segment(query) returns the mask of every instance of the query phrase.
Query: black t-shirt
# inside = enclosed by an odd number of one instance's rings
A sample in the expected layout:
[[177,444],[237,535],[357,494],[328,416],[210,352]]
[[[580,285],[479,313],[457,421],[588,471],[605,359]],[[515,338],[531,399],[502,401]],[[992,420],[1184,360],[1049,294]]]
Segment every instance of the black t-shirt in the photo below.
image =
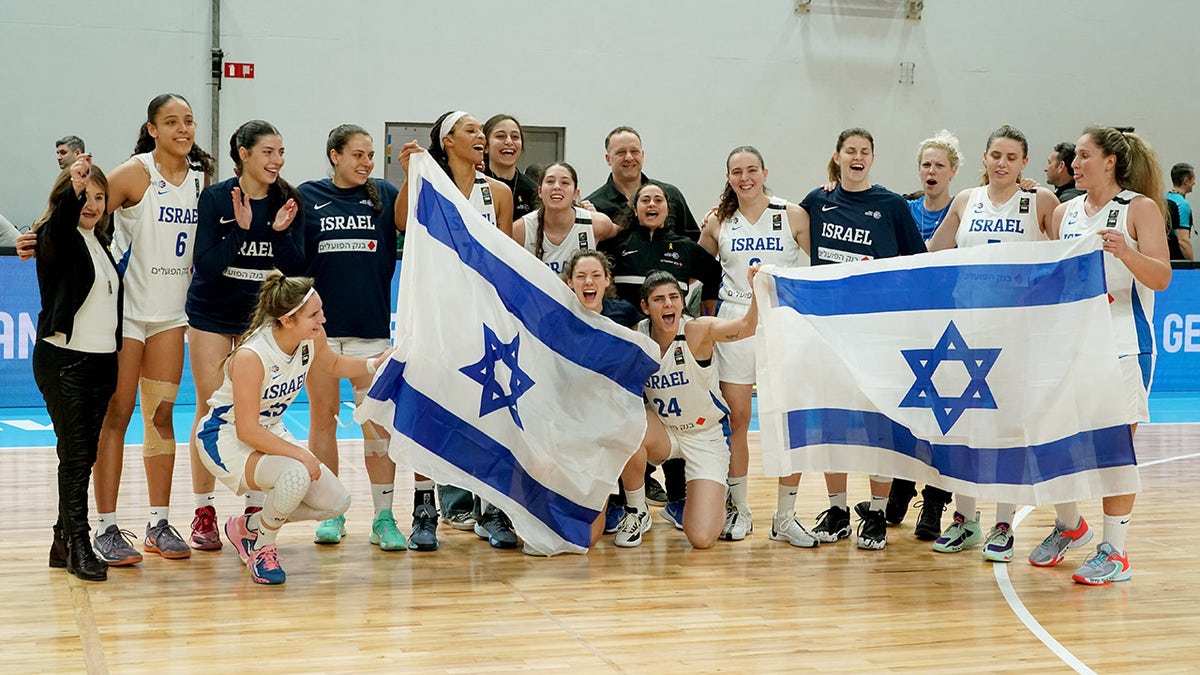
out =
[[513,196],[513,222],[536,209],[538,185],[529,177],[520,171],[516,171],[512,180],[502,178],[494,174],[491,170],[487,168],[485,175],[503,183],[509,187]]
[[[660,181],[653,181],[661,186],[667,199],[669,211],[665,227],[668,231],[695,241],[700,238],[700,229],[681,192],[673,185]],[[628,205],[628,198],[616,188],[611,173],[605,183],[584,199],[592,202],[598,211],[603,213],[615,222]],[[642,184],[652,181],[643,174],[641,178]],[[613,246],[601,245],[600,249],[615,250]]]
[[865,191],[847,192],[840,185],[831,193],[821,188],[813,189],[799,205],[808,213],[810,221],[810,258],[813,265],[892,257],[927,252],[926,247],[906,202],[901,196],[880,186],[873,186]]
[[671,273],[685,288],[690,280],[695,279],[703,283],[701,294],[702,300],[715,300],[719,291],[721,268],[717,260],[694,241],[667,231],[663,228],[653,232],[643,226],[633,226],[612,254],[614,279],[618,297],[636,306],[640,306],[640,289],[645,277],[653,270],[661,270]]

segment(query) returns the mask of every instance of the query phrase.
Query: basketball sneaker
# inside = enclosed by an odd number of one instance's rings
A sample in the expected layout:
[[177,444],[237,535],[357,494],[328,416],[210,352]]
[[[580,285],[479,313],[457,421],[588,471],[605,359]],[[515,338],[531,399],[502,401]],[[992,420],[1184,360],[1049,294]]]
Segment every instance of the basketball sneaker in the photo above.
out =
[[606,508],[605,518],[604,534],[614,534],[618,529],[621,521],[624,515],[624,506],[613,503],[611,498]]
[[636,509],[625,507],[623,516],[614,538],[614,544],[619,547],[629,548],[639,546],[642,542],[644,533],[651,529],[651,517],[648,511],[639,513]]
[[1096,586],[1107,585],[1112,582],[1128,581],[1132,577],[1128,556],[1117,552],[1106,541],[1098,545],[1095,553],[1086,563],[1074,572],[1072,579],[1077,583]]
[[910,502],[917,494],[914,482],[903,479],[894,479],[890,491],[885,510],[885,519],[889,525],[898,525],[902,523],[908,511]]
[[1093,534],[1085,520],[1081,516],[1079,525],[1075,529],[1070,529],[1060,520],[1056,518],[1054,529],[1029,555],[1030,564],[1041,567],[1055,566],[1063,560],[1067,550],[1085,545],[1092,539]]
[[666,506],[659,511],[659,515],[673,526],[676,530],[683,530],[683,515],[686,501],[680,501],[676,502],[668,502]]
[[820,542],[815,536],[805,529],[801,523],[796,519],[794,511],[783,514],[776,514],[773,519],[770,539],[778,541],[785,541],[793,546],[807,548],[817,547]]
[[190,557],[191,549],[188,544],[184,541],[175,528],[168,523],[166,519],[160,519],[156,525],[147,525],[146,534],[143,544],[144,551],[157,553],[167,559],[182,559]]
[[857,544],[858,548],[869,550],[880,550],[886,547],[887,541],[887,524],[885,515],[883,510],[868,510],[866,514],[861,518],[858,531]]
[[1001,562],[1006,563],[1011,561],[1014,547],[1014,540],[1009,523],[999,523],[989,531],[982,554],[983,559],[994,562]]
[[142,562],[143,556],[133,548],[132,543],[135,536],[132,532],[119,529],[116,524],[111,524],[101,533],[94,536],[93,545],[96,556],[102,561],[113,567],[132,565]]
[[403,550],[408,546],[405,537],[398,529],[391,509],[380,510],[380,514],[373,519],[369,542],[380,547],[384,551],[392,551]]
[[822,543],[832,543],[849,537],[851,532],[849,510],[840,507],[832,506],[817,515],[817,524],[812,531],[813,536]]
[[669,499],[666,491],[658,480],[651,476],[645,478],[644,487],[644,492],[646,500],[649,505],[662,507],[668,503]]
[[214,507],[210,505],[196,509],[194,518],[191,524],[191,547],[199,550],[219,550],[222,546]]
[[507,515],[490,503],[474,524],[474,531],[477,536],[488,541],[489,545],[495,548],[507,549],[516,547],[518,542],[517,536]]
[[454,529],[462,531],[473,531],[477,521],[476,515],[471,511],[465,511],[456,513],[442,519]]
[[751,514],[747,511],[743,511],[734,504],[731,499],[727,499],[726,508],[726,521],[719,538],[729,541],[742,541],[753,529]]
[[942,553],[955,553],[979,544],[984,539],[981,527],[978,522],[980,515],[976,512],[974,520],[967,521],[963,514],[956,511],[953,516],[952,523],[947,528],[935,541],[932,547],[934,551]]
[[408,541],[409,550],[426,551],[432,551],[437,550],[439,546],[436,534],[438,516],[435,508],[431,504],[421,503],[414,508],[412,529]]
[[224,526],[225,534],[244,564],[249,560],[249,553],[257,540],[258,533],[248,528],[248,516],[242,515],[229,518]]
[[267,585],[274,585],[283,584],[286,580],[286,574],[281,566],[279,556],[275,545],[271,544],[259,549],[250,549],[247,566],[255,583]]
[[941,524],[942,515],[952,500],[952,494],[927,485],[922,491],[922,501],[917,504],[921,507],[914,531],[916,538],[923,541],[936,541],[943,531]]
[[331,545],[338,544],[347,533],[345,526],[345,514],[326,520],[319,523],[314,534],[314,543],[320,544]]

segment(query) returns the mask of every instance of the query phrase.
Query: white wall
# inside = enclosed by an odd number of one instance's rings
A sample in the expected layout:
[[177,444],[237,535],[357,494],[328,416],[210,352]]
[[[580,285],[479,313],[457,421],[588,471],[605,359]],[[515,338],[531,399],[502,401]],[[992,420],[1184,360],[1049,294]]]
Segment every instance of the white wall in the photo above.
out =
[[[462,107],[482,118],[503,110],[527,123],[567,127],[567,158],[579,169],[585,193],[606,177],[601,140],[618,123],[636,126],[645,139],[647,174],[678,184],[699,216],[712,204],[722,185],[724,157],[733,146],[750,143],[764,151],[775,192],[795,201],[820,182],[837,133],[847,126],[865,126],[877,137],[875,180],[901,192],[916,188],[914,147],[941,126],[957,132],[969,157],[954,186],[971,186],[988,131],[1007,121],[1023,129],[1031,141],[1030,175],[1038,179],[1052,143],[1073,139],[1090,122],[1134,125],[1159,151],[1162,164],[1200,160],[1200,144],[1192,130],[1198,81],[1192,48],[1200,38],[1200,2],[1162,0],[926,0],[922,21],[876,17],[903,3],[880,0],[814,0],[809,15],[795,15],[792,0],[546,2],[542,0],[330,3],[313,0],[226,0],[222,6],[222,43],[227,60],[255,62],[255,80],[226,80],[221,101],[221,137],[225,139],[247,118],[266,118],[283,131],[288,148],[285,174],[293,183],[324,174],[323,142],[328,129],[342,122],[356,122],[374,131],[381,156],[385,121],[431,120],[446,110]],[[201,145],[209,146],[209,1],[183,3],[2,0],[0,22],[0,213],[22,225],[38,216],[56,172],[52,141],[68,133],[83,136],[102,167],[112,167],[129,154],[148,101],[163,91],[181,92],[193,102]],[[914,84],[898,83],[902,61],[915,62]],[[223,156],[222,177],[229,175],[227,141],[212,151]],[[353,6],[354,15],[333,10]]]

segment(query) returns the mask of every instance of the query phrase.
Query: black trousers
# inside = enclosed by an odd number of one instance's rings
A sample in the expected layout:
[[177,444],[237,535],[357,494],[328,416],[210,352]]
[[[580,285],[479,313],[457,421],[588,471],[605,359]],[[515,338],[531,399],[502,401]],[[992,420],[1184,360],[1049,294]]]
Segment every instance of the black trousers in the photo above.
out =
[[59,348],[39,339],[34,346],[33,365],[35,381],[43,396],[57,436],[59,509],[58,524],[67,535],[85,533],[90,529],[88,514],[88,489],[93,465],[96,459],[99,434],[109,401],[115,390],[117,378],[117,356],[115,352],[102,354],[88,353]]

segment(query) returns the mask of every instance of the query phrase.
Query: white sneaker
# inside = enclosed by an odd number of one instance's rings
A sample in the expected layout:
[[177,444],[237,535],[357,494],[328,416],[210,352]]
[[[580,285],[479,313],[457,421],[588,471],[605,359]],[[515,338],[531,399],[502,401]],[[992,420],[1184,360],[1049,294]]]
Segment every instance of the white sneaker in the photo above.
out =
[[619,547],[635,547],[640,545],[643,539],[642,535],[651,528],[651,518],[649,512],[638,512],[627,508],[619,524],[614,539],[615,545]]
[[721,533],[720,538],[724,540],[733,541],[740,541],[745,539],[747,535],[753,531],[753,527],[751,513],[747,510],[743,510],[727,502],[726,521]]
[[793,546],[808,548],[817,547],[820,541],[805,529],[801,523],[796,519],[794,512],[789,512],[781,515],[777,513],[773,519],[772,528],[770,538],[777,541],[786,541]]

